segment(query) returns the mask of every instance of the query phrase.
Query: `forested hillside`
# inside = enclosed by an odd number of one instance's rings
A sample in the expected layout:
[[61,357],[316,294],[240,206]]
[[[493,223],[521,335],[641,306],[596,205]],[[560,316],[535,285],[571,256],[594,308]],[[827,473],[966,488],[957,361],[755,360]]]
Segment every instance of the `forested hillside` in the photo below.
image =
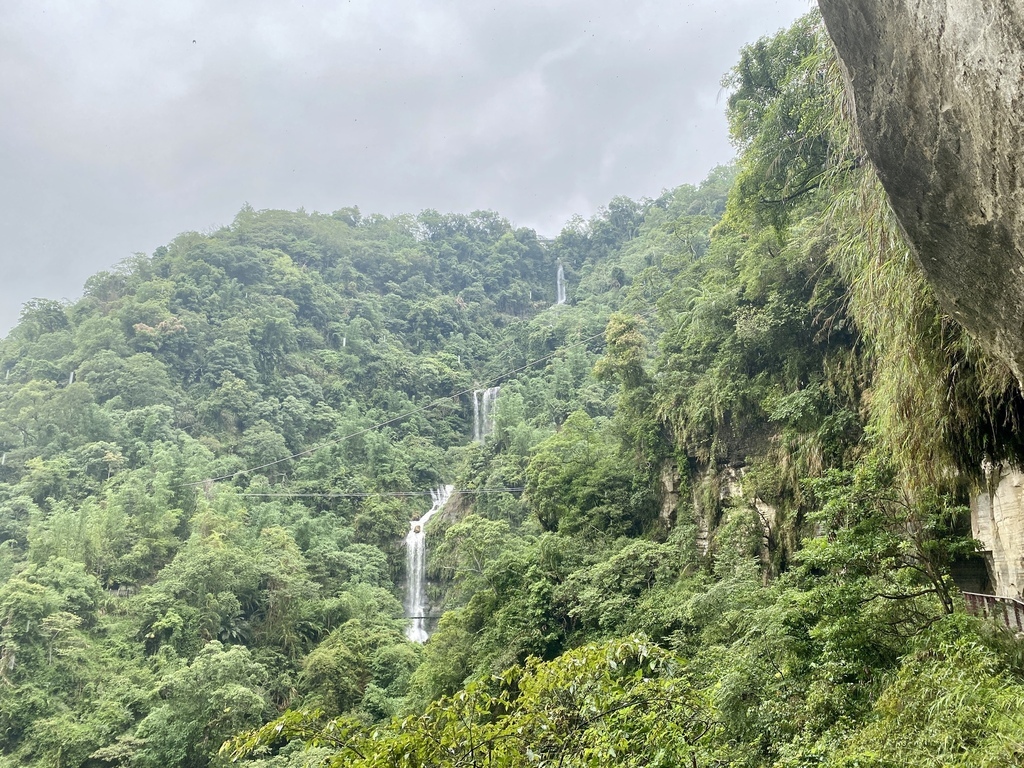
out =
[[[574,219],[550,242],[493,214],[395,216],[242,210],[228,228],[190,234],[90,279],[78,302],[31,301],[0,349],[0,765],[75,766],[341,765],[950,766],[1011,765],[1024,758],[1024,657],[1011,635],[966,615],[951,574],[979,566],[964,505],[984,461],[1017,457],[1023,401],[1013,377],[940,311],[913,263],[847,120],[838,63],[815,14],[745,49],[725,82],[737,164],[649,200],[614,199],[592,220]],[[428,529],[430,601],[444,613],[425,646],[403,636],[404,534],[442,483],[457,491]],[[498,385],[492,433],[474,441],[474,391]],[[567,303],[556,303],[559,268],[568,283]]]

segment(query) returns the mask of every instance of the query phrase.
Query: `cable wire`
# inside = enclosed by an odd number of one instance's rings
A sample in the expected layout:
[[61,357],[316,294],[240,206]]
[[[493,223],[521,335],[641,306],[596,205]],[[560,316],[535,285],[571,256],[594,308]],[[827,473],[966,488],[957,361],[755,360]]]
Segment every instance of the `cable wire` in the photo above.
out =
[[[248,497],[271,498],[281,497],[290,498],[294,497],[303,498],[357,498],[380,497],[405,497],[428,496],[432,495],[433,491],[402,491],[388,492],[348,492],[326,493],[281,492],[263,493],[244,492],[235,494],[240,497]],[[523,492],[525,487],[504,487],[502,488],[465,489],[451,491],[451,495],[467,495]]]

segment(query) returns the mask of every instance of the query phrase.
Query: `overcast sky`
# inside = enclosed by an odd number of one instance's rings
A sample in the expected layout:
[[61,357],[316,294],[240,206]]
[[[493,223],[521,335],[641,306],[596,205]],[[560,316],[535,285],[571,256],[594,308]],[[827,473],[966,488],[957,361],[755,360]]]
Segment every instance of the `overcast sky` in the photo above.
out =
[[3,0],[0,45],[0,335],[7,332],[30,297],[76,298],[86,277],[137,252],[150,252],[184,230],[208,230],[230,222],[241,206],[331,211],[355,204],[365,213],[496,210],[516,223],[554,236],[573,213],[589,216],[616,195],[654,196],[681,183],[698,183],[710,168],[731,158],[719,82],[743,45],[787,25],[810,7],[808,0],[696,0],[689,2],[618,0],[463,0],[388,0],[285,3],[278,0],[167,1]]

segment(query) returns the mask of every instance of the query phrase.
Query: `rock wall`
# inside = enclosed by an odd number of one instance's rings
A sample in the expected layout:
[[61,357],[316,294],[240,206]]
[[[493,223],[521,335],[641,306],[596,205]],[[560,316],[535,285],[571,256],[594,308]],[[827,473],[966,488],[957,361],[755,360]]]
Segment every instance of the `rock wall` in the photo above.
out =
[[997,466],[986,468],[989,482],[988,487],[973,497],[971,505],[972,535],[980,541],[996,594],[1006,597],[1021,597],[1024,586],[1024,473],[1015,469]]
[[694,520],[697,527],[695,541],[697,553],[701,558],[710,556],[715,543],[716,530],[730,514],[755,514],[760,535],[758,549],[763,577],[766,581],[777,572],[772,558],[780,545],[779,514],[777,509],[758,497],[748,498],[743,487],[744,467],[726,466],[721,467],[712,464],[694,476],[691,483]]
[[671,528],[675,523],[680,500],[681,474],[675,461],[669,459],[663,463],[660,474],[660,494],[661,500],[659,514],[659,519],[666,529]]
[[861,137],[922,268],[944,309],[975,335],[991,352],[1008,363],[1020,382],[1024,382],[1024,4],[1019,0],[818,0],[824,19],[844,65]]

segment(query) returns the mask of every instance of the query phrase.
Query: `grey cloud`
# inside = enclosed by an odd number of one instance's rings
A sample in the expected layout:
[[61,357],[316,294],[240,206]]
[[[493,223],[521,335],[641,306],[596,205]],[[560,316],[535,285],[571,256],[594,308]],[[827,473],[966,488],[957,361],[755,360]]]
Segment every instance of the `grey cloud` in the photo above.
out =
[[0,223],[6,235],[0,242],[0,332],[15,323],[22,302],[34,296],[75,296],[86,276],[138,251],[150,251],[180,231],[227,224],[241,205],[329,210],[356,203],[366,212],[494,209],[516,222],[554,235],[572,213],[589,215],[615,195],[649,196],[680,183],[698,181],[712,166],[730,157],[719,84],[742,44],[774,31],[808,9],[807,0],[707,0],[688,2],[413,2],[183,2],[123,4],[84,0],[9,2],[0,29],[0,95],[6,114],[0,126]]

